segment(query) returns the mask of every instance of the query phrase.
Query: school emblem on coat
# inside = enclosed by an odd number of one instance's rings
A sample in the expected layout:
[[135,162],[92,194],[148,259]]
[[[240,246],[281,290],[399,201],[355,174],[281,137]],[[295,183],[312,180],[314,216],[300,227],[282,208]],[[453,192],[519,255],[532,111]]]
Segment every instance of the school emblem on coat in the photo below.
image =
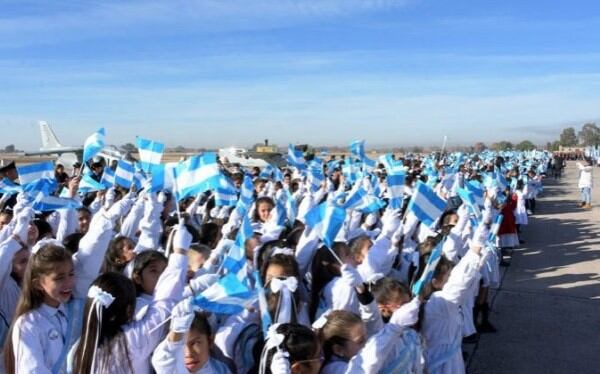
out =
[[48,334],[48,338],[53,341],[54,340],[58,339],[60,336],[59,332],[57,330],[53,329],[51,330],[50,330]]

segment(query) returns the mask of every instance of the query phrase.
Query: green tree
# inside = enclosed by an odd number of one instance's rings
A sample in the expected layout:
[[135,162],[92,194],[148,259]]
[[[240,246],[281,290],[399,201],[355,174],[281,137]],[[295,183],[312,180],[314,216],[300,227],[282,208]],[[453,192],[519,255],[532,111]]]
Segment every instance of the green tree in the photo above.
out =
[[578,135],[580,140],[581,144],[585,146],[594,146],[600,144],[600,128],[594,123],[585,123]]
[[482,142],[476,142],[474,146],[474,151],[478,153],[485,151],[487,148],[487,146]]
[[577,145],[577,136],[574,128],[573,127],[569,127],[569,128],[564,129],[560,136],[560,145],[567,147],[572,147]]
[[515,149],[519,151],[528,151],[532,150],[536,148],[534,144],[530,141],[529,140],[525,140],[515,145]]
[[491,147],[493,150],[500,151],[512,150],[513,149],[513,145],[511,142],[507,141],[499,141],[501,142],[493,143]]
[[16,150],[15,146],[13,144],[9,144],[11,145],[7,145],[4,149],[4,152],[9,153],[14,153]]

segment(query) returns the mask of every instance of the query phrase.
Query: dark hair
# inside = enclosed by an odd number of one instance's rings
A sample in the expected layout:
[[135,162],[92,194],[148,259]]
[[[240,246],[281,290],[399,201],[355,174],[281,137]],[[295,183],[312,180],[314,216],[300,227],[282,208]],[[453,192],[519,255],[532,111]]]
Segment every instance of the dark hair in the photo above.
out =
[[46,235],[51,234],[53,237],[53,231],[51,225],[46,221],[42,219],[35,219],[31,222],[37,227],[38,233],[38,238],[41,239],[45,237]]
[[[272,265],[281,266],[285,271],[288,277],[295,277],[299,283],[301,279],[300,277],[298,264],[294,256],[282,254],[277,254],[268,257],[266,261],[262,264],[261,273],[262,283],[266,286],[266,275],[268,268]],[[268,309],[273,319],[276,319],[277,309],[280,299],[280,294],[271,293],[270,287],[265,287]],[[292,320],[297,320],[298,307],[300,299],[299,296],[299,290],[296,290],[293,294],[293,300],[295,313],[292,316]]]
[[208,337],[212,337],[212,329],[205,313],[201,312],[194,312],[194,318],[191,325],[190,329],[195,331],[202,335],[206,335]]
[[206,245],[211,248],[215,248],[217,244],[221,237],[221,227],[217,224],[213,222],[209,222],[201,225],[198,230],[198,243]]
[[144,269],[152,263],[156,261],[162,261],[166,263],[168,262],[167,258],[161,253],[157,251],[153,250],[148,250],[140,253],[135,257],[133,266],[132,275],[132,279],[134,282],[136,290],[136,296],[141,295],[144,291],[139,283],[135,281],[134,276],[137,276],[141,278],[141,275]]
[[71,254],[67,250],[62,247],[50,244],[46,244],[30,257],[23,277],[21,293],[14,315],[12,324],[7,335],[4,351],[5,369],[7,373],[11,374],[16,371],[16,363],[14,361],[14,351],[11,337],[15,321],[23,315],[41,306],[44,299],[44,292],[36,288],[35,284],[39,281],[41,277],[51,274],[55,269],[57,265],[67,262],[72,262]]
[[121,255],[122,255],[124,246],[127,244],[134,246],[133,241],[127,237],[121,236],[112,240],[109,245],[108,249],[105,255],[105,271],[122,272],[126,265],[128,264],[121,261]]
[[78,250],[80,241],[84,234],[79,232],[76,232],[69,235],[64,238],[62,243],[64,246],[71,254],[75,254]]
[[[112,295],[115,299],[108,308],[101,308],[102,314],[102,323],[98,332],[98,318],[92,307],[93,300],[88,297],[84,310],[84,317],[81,338],[74,357],[74,372],[87,374],[98,371],[92,367],[93,356],[98,355],[97,368],[105,368],[110,361],[112,353],[116,350],[126,357],[127,362],[120,362],[119,365],[127,367],[132,370],[131,360],[128,353],[126,337],[123,333],[122,326],[130,322],[133,318],[136,302],[136,294],[133,282],[122,274],[111,272],[100,275],[92,284]],[[98,347],[95,346],[96,333],[99,333]]]
[[[313,330],[305,326],[294,323],[286,323],[278,326],[276,332],[284,336],[281,346],[289,355],[290,366],[291,365],[296,362],[310,360],[315,358],[315,355],[319,353],[320,349],[319,339]],[[266,372],[267,374],[271,373],[270,368],[272,358],[277,350],[277,346],[267,351],[262,353],[266,355]]]
[[[319,303],[320,295],[323,288],[334,278],[341,275],[340,265],[327,247],[323,246],[317,250],[314,256],[311,269],[312,277],[312,287],[309,308],[309,315],[312,321],[315,319]],[[340,243],[334,243],[333,250],[338,257],[345,257],[349,251],[347,245]]]

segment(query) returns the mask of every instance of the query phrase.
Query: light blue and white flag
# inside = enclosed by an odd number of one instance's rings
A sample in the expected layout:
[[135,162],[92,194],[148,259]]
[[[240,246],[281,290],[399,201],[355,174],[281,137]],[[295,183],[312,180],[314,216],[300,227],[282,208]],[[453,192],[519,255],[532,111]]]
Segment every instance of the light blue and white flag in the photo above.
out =
[[227,270],[227,273],[236,275],[239,280],[246,282],[247,280],[245,248],[245,241],[253,235],[252,225],[247,215],[244,215],[243,219],[235,240],[223,262],[223,268]]
[[134,180],[135,168],[133,163],[123,160],[118,160],[117,167],[115,173],[115,184],[125,188],[130,188]]
[[285,206],[288,224],[289,226],[293,226],[297,216],[297,206],[296,202],[291,193],[288,189],[285,189]]
[[469,190],[472,193],[476,203],[480,206],[484,206],[485,199],[484,198],[484,189],[480,182],[476,180],[472,180],[466,183],[465,184],[465,188]]
[[76,209],[82,206],[82,203],[78,200],[71,198],[67,198],[52,196],[45,196],[41,193],[34,201],[32,207],[33,210],[42,212],[47,211],[52,211],[62,209]]
[[394,160],[392,154],[388,153],[379,157],[379,162],[384,165],[385,168],[388,175],[394,175],[402,173],[405,173],[404,167],[402,162]]
[[164,152],[165,144],[139,137],[136,137],[136,146],[137,144],[142,169],[146,172],[151,172],[153,167],[160,164],[161,159]]
[[242,183],[240,195],[238,205],[243,211],[247,211],[251,206],[254,201],[254,185],[250,176],[244,174],[244,178]]
[[27,195],[35,198],[42,196],[49,196],[53,194],[58,188],[58,184],[55,178],[42,178],[34,181],[23,186],[23,190]]
[[219,181],[219,186],[214,190],[215,198],[215,206],[236,206],[238,199],[238,190],[226,175],[221,174],[221,177]]
[[504,217],[502,214],[498,214],[495,220],[490,229],[488,240],[488,241],[493,242],[495,242],[496,238]]
[[317,231],[321,240],[330,248],[333,248],[334,241],[344,222],[346,215],[345,209],[324,202],[310,210],[305,216],[306,225]]
[[260,171],[258,178],[268,180],[270,180],[273,174],[274,168],[270,164],[266,166]]
[[55,177],[54,168],[54,163],[51,161],[45,161],[45,162],[30,164],[22,166],[17,167],[17,172],[19,176],[20,185],[24,186],[29,183],[33,182],[39,179],[52,179]]
[[23,191],[23,187],[13,182],[9,179],[5,177],[1,180],[0,181],[0,193],[5,194],[13,194],[18,193]]
[[405,179],[406,173],[402,170],[401,172],[395,169],[392,169],[393,173],[388,173],[387,178],[387,189],[389,196],[389,203],[391,208],[396,209],[400,209],[403,203],[405,183]]
[[321,168],[311,166],[308,170],[308,180],[310,184],[311,192],[314,192],[313,193],[317,191],[321,188],[321,185],[325,178]]
[[103,172],[102,177],[100,182],[105,186],[109,188],[113,187],[115,182],[115,171],[108,167],[105,167]]
[[83,163],[85,164],[101,151],[105,146],[105,132],[104,128],[100,128],[100,129],[91,135],[85,140],[83,154]]
[[355,155],[358,159],[362,161],[365,157],[365,144],[364,146],[365,141],[363,140],[356,140],[351,143],[349,147],[351,154]]
[[442,214],[446,206],[446,201],[440,197],[428,186],[426,184],[419,181],[417,184],[407,208],[408,210],[413,212],[417,218],[427,226],[431,226]]
[[249,287],[238,279],[235,274],[227,274],[217,282],[195,297],[193,301],[194,305],[205,311],[220,314],[234,314],[242,312],[246,307],[250,305],[256,300],[257,296],[256,292],[249,289]]
[[480,220],[482,216],[482,214],[473,193],[466,189],[458,188],[457,191],[458,195],[461,199],[467,206],[472,214],[474,214],[477,219]]
[[442,254],[442,249],[444,241],[442,240],[432,251],[429,258],[425,268],[421,276],[418,281],[413,284],[412,288],[412,292],[415,296],[420,294],[424,286],[428,284],[433,278],[434,273]]
[[102,183],[98,182],[92,178],[89,174],[84,174],[81,179],[80,183],[79,184],[79,192],[81,193],[85,193],[97,191],[106,190],[107,186]]
[[347,183],[351,185],[355,183],[357,179],[357,172],[354,164],[350,158],[346,158],[342,167],[342,172],[345,178],[346,182]]
[[289,144],[288,148],[288,152],[287,159],[288,163],[293,166],[300,170],[303,170],[306,166],[306,164],[303,153],[301,150],[297,150],[292,144]]
[[179,200],[202,193],[209,189],[213,189],[219,187],[219,179],[221,175],[217,161],[216,154],[211,151],[202,155],[197,155],[192,157],[180,164],[175,169],[175,185],[177,200]]
[[255,282],[255,288],[257,292],[258,301],[261,319],[261,325],[264,337],[268,336],[269,327],[272,325],[272,319],[269,312],[268,307],[264,286],[260,277],[258,270],[253,271],[253,275]]
[[371,213],[380,209],[385,205],[383,201],[373,195],[368,193],[363,186],[360,186],[352,191],[351,191],[345,202],[342,206],[343,209],[347,209],[356,210],[365,213]]
[[173,191],[174,189],[174,169],[177,167],[178,163],[168,163],[156,165],[152,168],[151,177],[151,183],[150,192],[159,192],[164,190]]

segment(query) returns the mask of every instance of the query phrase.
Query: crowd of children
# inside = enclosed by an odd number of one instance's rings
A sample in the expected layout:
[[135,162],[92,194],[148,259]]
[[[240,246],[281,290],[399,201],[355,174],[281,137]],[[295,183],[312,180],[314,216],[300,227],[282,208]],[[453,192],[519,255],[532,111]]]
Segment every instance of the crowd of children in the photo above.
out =
[[[220,163],[221,175],[237,188],[234,204],[223,204],[214,188],[180,200],[170,190],[152,191],[147,183],[141,189],[110,186],[98,191],[81,190],[79,169],[70,177],[60,170],[58,189],[50,194],[78,201],[78,207],[37,211],[36,198],[26,192],[4,192],[0,222],[0,340],[3,346],[3,373],[22,373],[453,373],[466,372],[461,345],[495,329],[489,319],[488,289],[499,285],[499,266],[505,264],[503,257],[520,244],[519,234],[534,211],[550,155],[543,152],[485,154],[458,154],[392,157],[370,168],[364,160],[305,160],[324,177],[317,181],[297,164],[254,171]],[[249,289],[241,310],[202,308],[198,298],[209,301],[229,273]],[[411,201],[421,183],[447,204],[429,225],[425,223]],[[313,214],[322,205],[344,211],[343,223],[332,232],[315,226]],[[404,178],[399,206],[391,203],[394,192],[387,177],[395,172]],[[361,187],[377,207],[343,205]],[[231,266],[232,252],[237,244],[244,258]],[[462,193],[470,188],[476,201],[469,203]],[[250,236],[241,235],[247,220],[250,224]]]

